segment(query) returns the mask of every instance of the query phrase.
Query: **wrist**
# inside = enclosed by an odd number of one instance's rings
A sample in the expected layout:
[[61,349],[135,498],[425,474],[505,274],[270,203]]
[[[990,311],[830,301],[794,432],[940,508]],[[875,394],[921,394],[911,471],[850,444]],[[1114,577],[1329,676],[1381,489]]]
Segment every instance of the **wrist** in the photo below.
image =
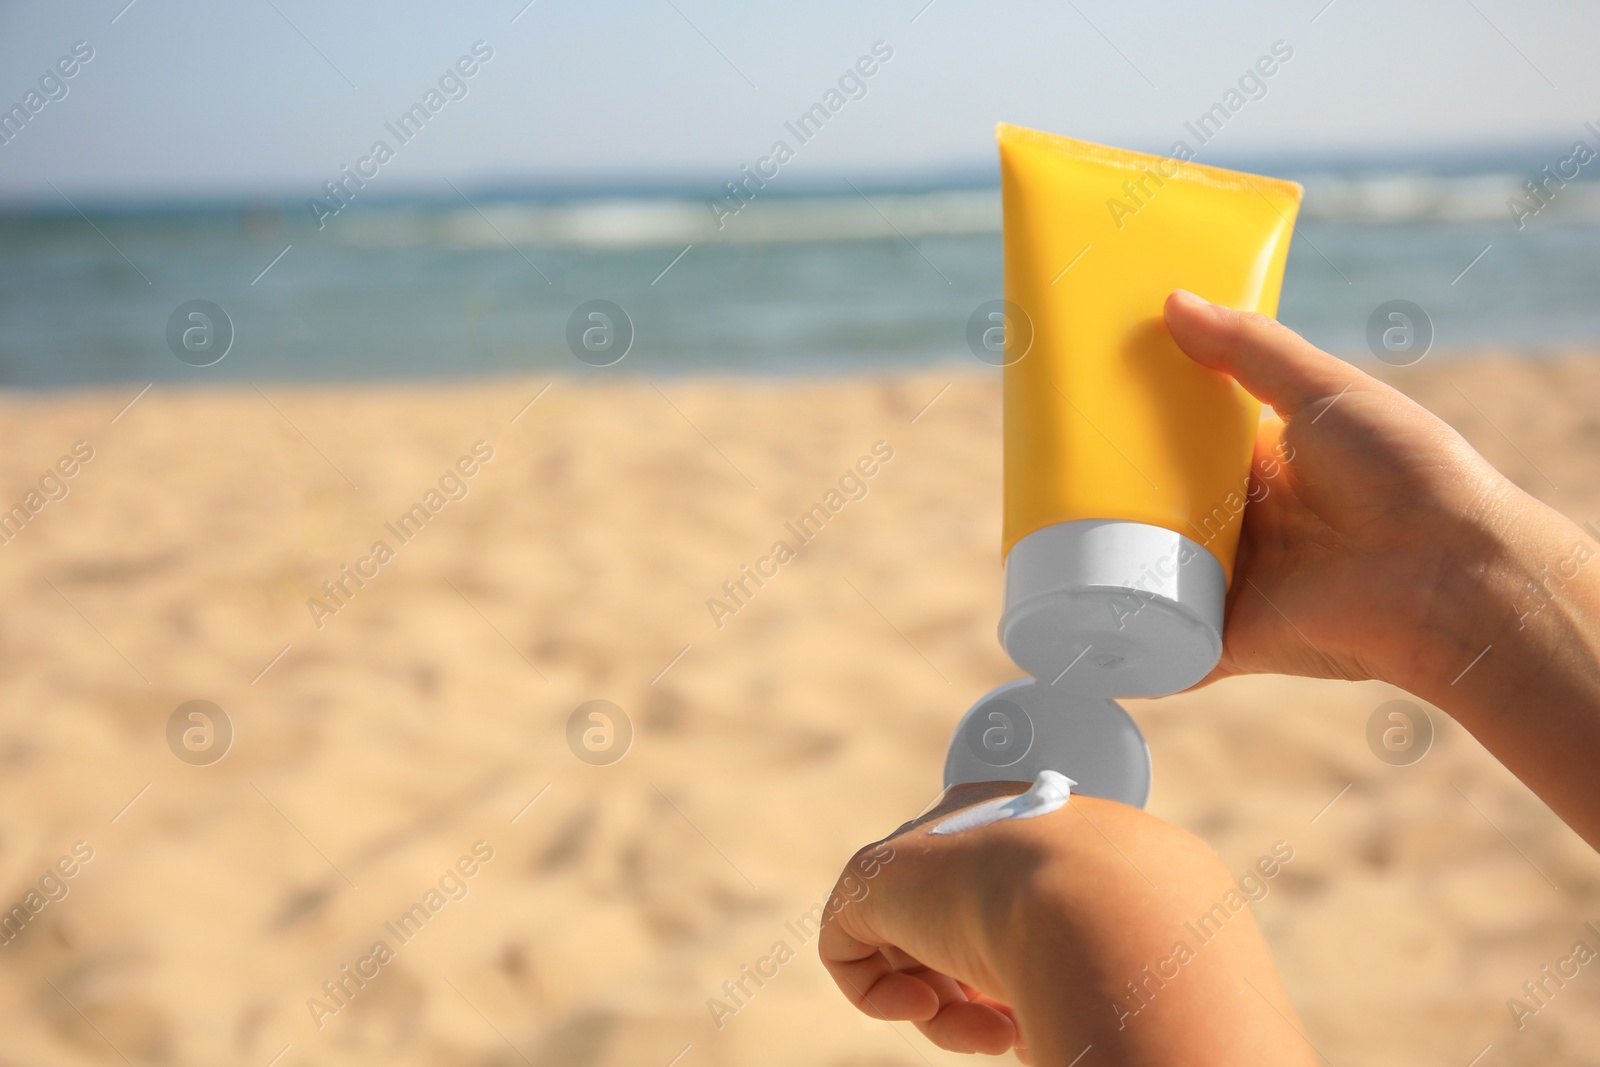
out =
[[1459,693],[1454,684],[1482,665],[1483,651],[1500,642],[1502,654],[1496,666],[1505,668],[1506,635],[1526,623],[1517,604],[1539,566],[1561,554],[1562,539],[1551,520],[1570,527],[1549,509],[1497,476],[1483,480],[1482,490],[1449,511],[1429,538],[1428,547],[1408,570],[1417,578],[1409,592],[1421,600],[1399,616],[1400,630],[1389,634],[1372,656],[1377,668],[1372,675],[1446,708]]
[[1462,586],[1453,641],[1454,662],[1441,665],[1407,688],[1455,718],[1590,844],[1600,849],[1600,790],[1594,785],[1593,755],[1600,750],[1600,548],[1590,533],[1530,498],[1515,520],[1502,528],[1502,549]]
[[[984,960],[1004,996],[1013,996],[1022,975],[1028,974],[1032,949],[1040,931],[1055,929],[1071,918],[1057,891],[1066,861],[1064,844],[1059,834],[1039,833],[1040,825],[1071,817],[1066,810],[1036,819],[1012,821],[1006,828],[1009,838],[1006,862],[986,864],[976,883],[978,903],[976,939]],[[1070,803],[1080,802],[1076,795]]]
[[[1248,1063],[1311,1064],[1295,1030],[1281,1025],[1294,1012],[1277,979],[1267,947],[1248,910],[1233,912],[1229,899],[1240,899],[1240,885],[1208,845],[1185,831],[1114,802],[1074,797],[1076,810],[1031,821],[1057,842],[1013,889],[1007,905],[995,912],[990,958],[1004,999],[1014,1007],[1034,1063],[1073,1063],[1092,1044],[1105,1062],[1216,1064]],[[1253,996],[1239,996],[1248,981],[1257,988]]]
[[[1003,883],[998,877],[984,886],[985,953],[993,972],[1014,1004],[1069,1001],[1080,1026],[1096,1027],[1115,1018],[1114,1001],[1148,962],[1167,957],[1197,901],[1212,902],[1236,887],[1231,875],[1204,841],[1141,810],[1094,797],[1074,796],[1067,807],[1052,815],[1009,824],[1024,862],[1009,864]],[[1144,869],[1181,875],[1159,887],[1145,877]]]
[[1600,547],[1593,536],[1545,505],[1512,489],[1491,520],[1479,523],[1466,550],[1454,555],[1458,562],[1441,583],[1432,624],[1424,627],[1420,653],[1388,679],[1474,727],[1477,721],[1511,707],[1530,709],[1549,700],[1569,700],[1595,706],[1596,665],[1600,658]]
[[[1136,974],[1139,936],[1148,926],[1106,920],[1105,890],[1116,883],[1073,862],[1070,856],[1058,854],[1039,863],[993,914],[989,957],[1004,999],[1015,1008],[1034,1062],[1070,1062],[1088,1043],[1097,1043],[1110,1054],[1119,1043],[1114,977]],[[1105,938],[1105,925],[1122,927],[1127,935]],[[1100,886],[1087,900],[1076,898],[1084,886]]]

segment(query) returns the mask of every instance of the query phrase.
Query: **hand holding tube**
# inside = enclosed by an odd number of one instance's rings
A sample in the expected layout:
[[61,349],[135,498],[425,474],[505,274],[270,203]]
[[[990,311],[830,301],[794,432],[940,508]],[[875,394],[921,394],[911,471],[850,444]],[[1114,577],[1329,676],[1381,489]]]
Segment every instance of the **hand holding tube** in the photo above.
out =
[[1586,566],[1600,551],[1583,530],[1500,475],[1449,426],[1403,394],[1315,347],[1269,318],[1212,305],[1180,291],[1166,301],[1165,322],[1180,348],[1196,362],[1229,375],[1280,416],[1263,422],[1254,457],[1254,486],[1228,601],[1223,659],[1207,681],[1236,674],[1274,673],[1391,681],[1454,716],[1591,844],[1600,847],[1600,786],[1590,769],[1600,754],[1600,566]]

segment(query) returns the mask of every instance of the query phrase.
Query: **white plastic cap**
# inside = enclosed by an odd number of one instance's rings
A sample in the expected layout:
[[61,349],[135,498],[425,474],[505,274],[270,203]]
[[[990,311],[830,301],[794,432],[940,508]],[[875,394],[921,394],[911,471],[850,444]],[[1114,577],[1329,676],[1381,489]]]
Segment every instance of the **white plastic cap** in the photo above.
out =
[[1041,770],[1054,770],[1078,782],[1074,792],[1143,807],[1151,789],[1151,760],[1143,735],[1131,717],[1113,701],[1028,678],[1004,685],[984,696],[963,716],[948,750],[943,782],[947,789],[957,784],[998,781],[1033,782]]
[[[1021,538],[1006,559],[1004,609],[999,629],[1000,642],[1016,665],[1054,688],[1105,696],[1159,696],[1178,692],[1198,682],[1216,665],[1221,655],[1226,582],[1222,565],[1210,551],[1188,537],[1155,525],[1117,520],[1081,520],[1050,525]],[[1057,768],[1077,779],[1079,772]]]

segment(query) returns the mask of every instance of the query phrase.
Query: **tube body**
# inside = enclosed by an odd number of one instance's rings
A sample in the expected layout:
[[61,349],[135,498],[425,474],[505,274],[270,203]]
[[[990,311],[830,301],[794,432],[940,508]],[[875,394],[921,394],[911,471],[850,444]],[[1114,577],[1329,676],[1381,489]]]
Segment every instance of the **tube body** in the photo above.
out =
[[[1052,525],[1081,520],[1117,520],[1148,524],[1181,534],[1213,554],[1229,583],[1237,547],[1260,406],[1228,377],[1198,366],[1179,351],[1162,322],[1162,303],[1175,288],[1188,289],[1212,302],[1273,316],[1302,189],[1297,184],[1082,142],[1002,124],[997,130],[1002,174],[1005,295],[1031,323],[1031,345],[1020,358],[1008,350],[1004,375],[1004,555],[1022,538]],[[1025,337],[1026,329],[1010,329],[1008,339]]]
[[1182,690],[1205,676],[1221,656],[1225,604],[1247,500],[1259,405],[1228,377],[1192,362],[1176,347],[1161,317],[1166,297],[1180,287],[1230,307],[1274,314],[1301,188],[1294,184],[1002,126],[998,130],[1002,178],[1007,329],[1004,378],[1005,488],[1003,538],[1007,585],[999,639],[1015,663],[1057,691],[1114,696],[1157,696]]

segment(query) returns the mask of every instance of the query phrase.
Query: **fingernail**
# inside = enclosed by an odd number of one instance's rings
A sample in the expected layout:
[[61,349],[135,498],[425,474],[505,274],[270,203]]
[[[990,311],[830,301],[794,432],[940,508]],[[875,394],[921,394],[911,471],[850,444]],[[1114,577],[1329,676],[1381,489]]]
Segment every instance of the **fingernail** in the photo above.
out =
[[1184,289],[1176,289],[1171,295],[1171,299],[1179,304],[1191,307],[1211,307],[1210,303],[1192,292]]

